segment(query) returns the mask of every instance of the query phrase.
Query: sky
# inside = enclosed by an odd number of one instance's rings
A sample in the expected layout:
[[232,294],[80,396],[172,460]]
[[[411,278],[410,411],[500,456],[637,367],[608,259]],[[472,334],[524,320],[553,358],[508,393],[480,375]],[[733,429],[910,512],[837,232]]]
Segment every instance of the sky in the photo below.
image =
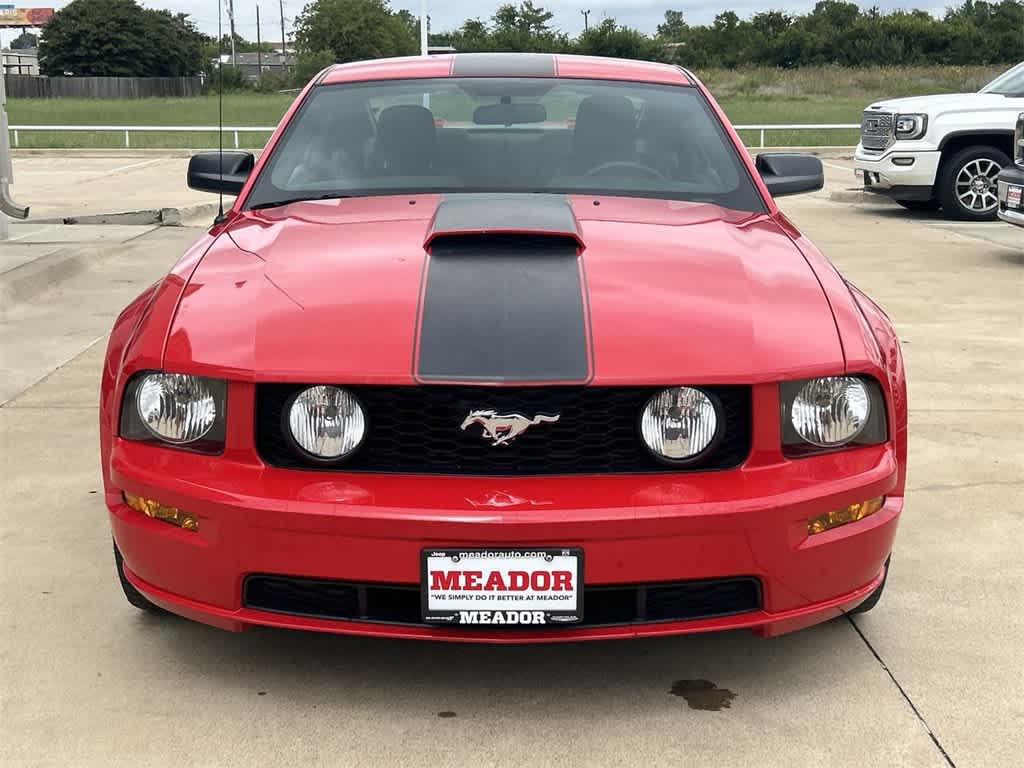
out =
[[[667,9],[683,10],[689,23],[707,24],[722,10],[731,9],[743,18],[763,10],[776,9],[795,14],[805,12],[813,7],[815,0],[736,0],[710,2],[695,0],[534,0],[535,4],[556,13],[552,25],[574,36],[582,31],[584,22],[581,10],[590,10],[590,24],[599,23],[604,17],[613,17],[620,23],[652,34]],[[457,28],[467,18],[488,19],[504,0],[427,0],[432,30],[441,31]],[[217,27],[217,0],[141,0],[144,6],[189,13],[204,33],[215,34]],[[885,10],[900,8],[920,8],[940,14],[945,5],[956,5],[960,0],[919,0],[915,2],[902,2],[898,0],[862,0],[859,4],[865,8],[876,5]],[[247,39],[256,39],[255,8],[258,0],[234,0],[237,32]],[[279,0],[259,0],[263,38],[275,40],[280,37]],[[307,0],[283,0],[286,30],[290,36],[293,21],[306,5]],[[22,0],[16,3],[19,7],[32,5],[61,7],[71,0],[37,0],[33,2]],[[391,0],[392,9],[407,8],[418,14],[420,0]]]

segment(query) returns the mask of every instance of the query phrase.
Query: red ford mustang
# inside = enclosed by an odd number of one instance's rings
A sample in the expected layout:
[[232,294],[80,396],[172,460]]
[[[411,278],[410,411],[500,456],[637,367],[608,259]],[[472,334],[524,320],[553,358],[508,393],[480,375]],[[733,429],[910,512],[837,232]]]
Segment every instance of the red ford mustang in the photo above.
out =
[[772,196],[821,188],[822,164],[809,155],[767,154],[752,162],[718,105],[692,73],[666,65],[538,54],[480,54],[367,62],[328,68],[303,90],[262,153],[202,153],[189,163],[190,186],[238,195],[235,203],[165,277],[121,313],[110,338],[102,380],[101,455],[119,578],[130,602],[237,631],[255,625],[412,638],[501,642],[565,641],[743,628],[774,635],[874,605],[880,595],[903,501],[907,439],[906,389],[899,343],[883,311],[845,280],[777,208]]

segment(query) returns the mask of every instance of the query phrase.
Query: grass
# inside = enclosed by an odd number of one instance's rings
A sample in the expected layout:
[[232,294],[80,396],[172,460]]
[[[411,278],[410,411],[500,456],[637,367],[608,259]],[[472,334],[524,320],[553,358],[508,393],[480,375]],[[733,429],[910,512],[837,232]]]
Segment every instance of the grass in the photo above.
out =
[[[749,68],[734,70],[709,70],[698,73],[716,95],[732,122],[739,124],[764,123],[857,123],[864,106],[883,97],[976,90],[1006,67],[935,67],[885,67],[854,69],[815,67],[792,70]],[[186,99],[98,100],[76,99],[11,99],[7,106],[10,124],[114,125],[216,125],[219,105],[215,95]],[[233,93],[224,96],[224,116],[226,125],[249,126],[274,126],[293,99],[293,94]],[[123,133],[31,131],[19,133],[19,146],[27,148],[123,148]],[[769,131],[766,136],[768,146],[855,145],[857,130]],[[132,147],[188,148],[217,146],[216,132],[130,134]],[[239,134],[239,145],[246,148],[262,147],[268,133]],[[740,132],[750,147],[759,144],[758,131]],[[233,146],[233,135],[225,136],[228,147]]]

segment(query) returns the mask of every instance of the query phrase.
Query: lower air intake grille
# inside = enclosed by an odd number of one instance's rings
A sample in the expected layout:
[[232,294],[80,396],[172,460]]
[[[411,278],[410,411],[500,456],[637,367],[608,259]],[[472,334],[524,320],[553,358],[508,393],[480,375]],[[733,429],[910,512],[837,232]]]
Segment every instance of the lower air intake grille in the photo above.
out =
[[[584,626],[614,625],[700,619],[750,612],[762,608],[760,581],[752,576],[638,585],[592,586],[584,588]],[[420,589],[418,585],[367,584],[267,575],[251,575],[246,579],[243,589],[243,605],[248,608],[278,613],[328,619],[427,626],[420,618]]]

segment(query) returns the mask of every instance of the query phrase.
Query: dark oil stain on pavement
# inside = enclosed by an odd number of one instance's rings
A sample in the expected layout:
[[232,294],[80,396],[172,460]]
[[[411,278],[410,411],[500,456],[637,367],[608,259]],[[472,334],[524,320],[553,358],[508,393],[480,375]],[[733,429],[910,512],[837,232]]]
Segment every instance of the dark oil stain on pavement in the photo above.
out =
[[728,689],[716,687],[713,682],[702,679],[694,680],[678,680],[673,683],[670,689],[671,694],[685,699],[691,709],[709,711],[719,711],[725,708],[730,708],[731,702],[737,695]]
[[444,718],[453,718],[457,716],[456,712],[452,711],[441,711],[437,713],[437,717]]

